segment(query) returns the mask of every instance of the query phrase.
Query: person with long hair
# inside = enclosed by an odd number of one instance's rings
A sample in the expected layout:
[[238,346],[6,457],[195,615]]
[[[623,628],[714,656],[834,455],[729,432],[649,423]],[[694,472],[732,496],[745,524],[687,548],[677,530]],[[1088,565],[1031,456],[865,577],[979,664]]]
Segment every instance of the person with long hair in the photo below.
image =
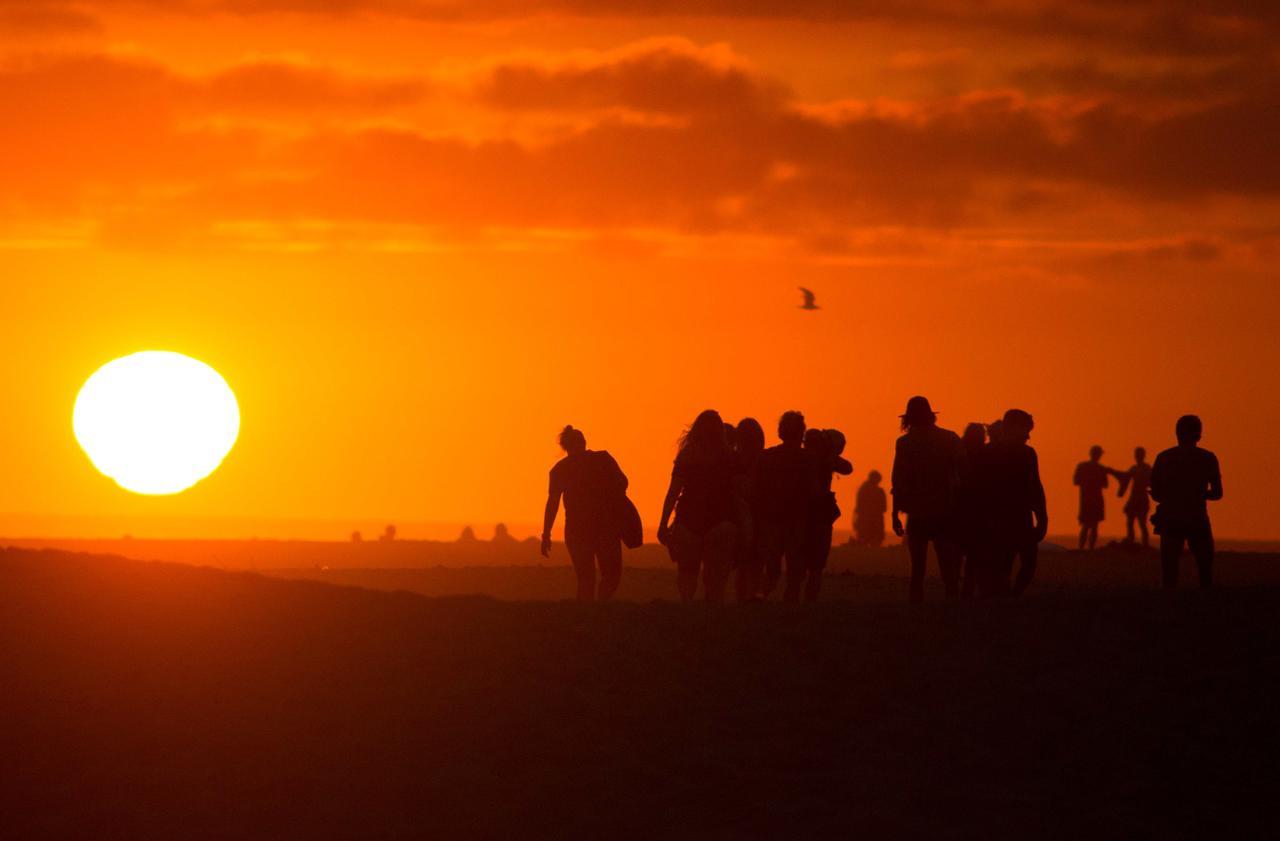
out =
[[765,435],[762,427],[756,419],[748,417],[741,420],[737,426],[733,448],[735,500],[739,508],[739,533],[734,557],[736,601],[743,602],[755,600],[759,592],[762,566],[758,545],[759,503],[759,462],[765,447]]
[[[628,486],[628,480],[616,461],[607,451],[587,450],[585,435],[570,425],[560,432],[559,443],[566,455],[551,469],[548,497],[544,513],[544,527],[541,542],[541,554],[550,557],[552,530],[562,498],[565,510],[565,542],[577,579],[577,597],[579,601],[608,601],[614,596],[620,583],[622,566],[620,504]],[[597,566],[599,571],[599,584],[597,590]]]
[[[893,503],[892,521],[895,534],[905,536],[911,560],[910,601],[923,602],[929,543],[933,543],[947,597],[959,596],[959,573],[956,547],[955,520],[961,450],[959,435],[937,426],[937,416],[926,397],[917,396],[910,399],[904,413],[900,417],[903,434],[897,441],[891,482]],[[900,518],[904,512],[908,517],[905,529]]]
[[699,414],[681,438],[658,528],[658,540],[667,547],[673,562],[677,565],[677,583],[681,601],[688,603],[695,597],[700,573],[707,602],[723,602],[738,533],[738,507],[735,501],[733,456],[726,439],[725,425],[718,412],[707,410]]

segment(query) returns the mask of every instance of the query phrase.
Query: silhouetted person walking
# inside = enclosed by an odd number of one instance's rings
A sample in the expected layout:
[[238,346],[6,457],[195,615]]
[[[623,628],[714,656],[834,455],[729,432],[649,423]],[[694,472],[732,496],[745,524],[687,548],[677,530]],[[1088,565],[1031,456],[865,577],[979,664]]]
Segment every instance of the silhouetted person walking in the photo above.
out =
[[[584,434],[571,426],[566,426],[559,436],[559,444],[567,455],[552,468],[541,543],[542,556],[549,557],[551,549],[551,532],[563,497],[565,512],[565,543],[577,577],[578,587],[577,599],[581,601],[610,601],[619,587],[622,565],[621,524],[620,513],[629,481],[608,451],[588,451]],[[599,586],[597,592],[597,565],[599,570]]]
[[1079,546],[1081,550],[1087,549],[1091,551],[1096,547],[1099,525],[1105,518],[1105,503],[1104,492],[1108,485],[1108,476],[1115,472],[1101,464],[1103,448],[1095,445],[1090,450],[1090,460],[1078,464],[1074,476],[1074,484],[1079,487],[1079,509],[1078,520],[1080,525]]
[[960,464],[956,522],[957,546],[962,566],[962,593],[966,598],[974,595],[979,580],[983,574],[982,567],[988,553],[987,536],[978,483],[978,470],[987,441],[987,429],[982,423],[969,423],[961,436],[962,458]]
[[788,568],[801,562],[800,556],[810,502],[815,493],[815,471],[812,465],[812,454],[802,448],[807,425],[803,415],[796,411],[788,411],[781,416],[778,425],[778,433],[781,443],[767,449],[761,456],[759,493],[760,515],[758,542],[762,556],[763,576],[760,595],[767,600],[781,579],[784,561]]
[[1203,430],[1202,421],[1192,414],[1179,419],[1176,425],[1178,445],[1159,454],[1152,468],[1150,495],[1159,505],[1152,520],[1157,534],[1161,536],[1162,581],[1164,589],[1176,589],[1179,563],[1184,545],[1189,544],[1197,564],[1201,589],[1212,586],[1212,566],[1216,550],[1206,502],[1222,500],[1223,488],[1218,459],[1213,453],[1198,446]]
[[[892,475],[893,525],[896,535],[905,535],[911,559],[910,599],[914,602],[923,601],[929,543],[933,543],[946,593],[950,597],[959,595],[959,573],[955,539],[955,504],[961,454],[959,436],[936,425],[936,414],[925,397],[912,397],[901,419],[903,434],[897,441]],[[899,517],[904,512],[908,518],[905,530]]]
[[751,417],[740,420],[736,430],[733,451],[735,501],[739,508],[739,529],[733,563],[736,573],[735,589],[738,602],[752,601],[757,597],[761,583],[762,557],[758,547],[758,537],[760,513],[759,492],[759,479],[760,461],[765,445],[764,431],[758,421]]
[[[975,490],[980,500],[985,538],[984,558],[977,582],[977,595],[988,596],[1021,595],[1033,581],[1037,565],[1039,544],[1047,534],[1048,524],[1046,498],[1040,475],[1037,452],[1027,444],[1034,426],[1033,417],[1025,411],[1013,409],[1005,413],[999,438],[985,447],[979,455],[975,481]],[[1010,585],[1015,558],[1019,560],[1017,579]]]
[[1127,472],[1120,474],[1119,496],[1124,497],[1127,489],[1129,495],[1123,510],[1126,516],[1127,544],[1135,544],[1135,527],[1140,531],[1143,548],[1148,547],[1150,542],[1147,521],[1150,510],[1150,487],[1152,468],[1146,461],[1146,449],[1138,446],[1134,452],[1135,463]]
[[[701,413],[682,437],[664,504],[658,532],[659,541],[666,545],[677,568],[677,585],[682,602],[692,601],[696,593],[699,574],[703,577],[705,599],[709,602],[723,601],[738,533],[738,507],[735,500],[733,455],[727,444],[724,424],[717,412],[708,410]],[[675,514],[674,525],[668,526],[673,510]]]
[[809,429],[804,438],[804,449],[810,454],[810,469],[814,471],[811,483],[812,496],[807,506],[805,526],[799,553],[795,560],[789,559],[784,600],[797,602],[802,596],[806,602],[816,601],[820,592],[823,574],[830,554],[833,536],[833,527],[841,513],[831,488],[834,475],[850,475],[853,469],[852,464],[842,456],[846,443],[845,436],[837,430],[823,430]]
[[883,476],[878,470],[872,470],[857,492],[854,520],[854,528],[855,542],[859,545],[877,548],[883,545],[885,538],[885,527],[884,518],[888,510],[887,495],[882,486]]

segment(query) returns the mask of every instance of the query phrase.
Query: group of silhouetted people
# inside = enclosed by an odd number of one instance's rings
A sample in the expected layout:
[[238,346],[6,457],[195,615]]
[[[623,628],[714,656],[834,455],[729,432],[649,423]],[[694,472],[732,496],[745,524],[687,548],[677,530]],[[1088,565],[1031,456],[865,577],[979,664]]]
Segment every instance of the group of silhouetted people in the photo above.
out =
[[[938,425],[937,416],[926,397],[913,397],[901,418],[903,434],[897,441],[892,477],[893,525],[895,533],[905,537],[911,562],[910,599],[922,602],[929,544],[933,545],[947,596],[989,597],[1022,594],[1034,579],[1039,544],[1048,530],[1047,508],[1035,450],[1027,444],[1035,424],[1029,413],[1014,408],[990,426],[974,423],[966,427],[963,437]],[[1017,577],[1013,578],[1015,560],[1018,564]],[[907,514],[905,527],[900,517]]]
[[848,475],[854,468],[842,455],[846,438],[836,430],[808,429],[802,413],[787,411],[777,424],[780,443],[767,449],[763,427],[752,417],[727,425],[718,413],[709,409],[698,416],[680,440],[658,527],[658,540],[666,546],[677,569],[678,592],[684,602],[695,598],[700,578],[706,601],[723,602],[732,576],[737,601],[767,600],[785,576],[784,600],[817,600],[832,542],[833,526],[840,515],[831,487],[834,474]]
[[[782,582],[785,601],[817,600],[840,512],[832,486],[835,475],[850,475],[854,466],[843,456],[845,437],[835,429],[809,429],[801,412],[785,412],[777,424],[779,444],[767,448],[762,424],[750,417],[731,426],[714,410],[701,412],[681,437],[656,534],[677,567],[677,589],[683,602],[695,599],[700,581],[707,602],[724,602],[732,579],[737,601],[767,600]],[[888,498],[875,470],[858,491],[854,519],[855,543],[881,546],[889,498],[894,533],[905,539],[911,563],[909,598],[923,601],[929,545],[933,545],[946,596],[983,598],[1021,595],[1035,579],[1039,546],[1048,531],[1048,513],[1036,451],[1028,444],[1035,424],[1030,413],[1013,408],[992,424],[970,423],[962,436],[940,426],[928,399],[913,396],[900,418],[902,434],[897,441]],[[1101,466],[1101,447],[1075,473],[1081,496],[1081,547],[1092,546],[1106,507],[1102,496],[1111,475],[1119,478],[1132,542],[1136,524],[1147,541],[1146,521],[1151,499],[1159,505],[1151,521],[1161,538],[1164,586],[1176,587],[1178,560],[1187,543],[1197,559],[1202,587],[1211,585],[1214,546],[1206,502],[1223,497],[1217,457],[1198,446],[1202,431],[1200,419],[1186,415],[1177,424],[1178,446],[1163,452],[1149,468],[1139,447],[1134,467],[1124,473]],[[628,545],[639,545],[640,518],[626,496],[628,479],[608,452],[587,450],[584,434],[568,425],[559,436],[565,457],[552,468],[542,536],[542,554],[550,553],[552,528],[562,500],[565,508],[565,541],[578,581],[579,600],[610,600],[621,579],[623,534],[634,534]]]

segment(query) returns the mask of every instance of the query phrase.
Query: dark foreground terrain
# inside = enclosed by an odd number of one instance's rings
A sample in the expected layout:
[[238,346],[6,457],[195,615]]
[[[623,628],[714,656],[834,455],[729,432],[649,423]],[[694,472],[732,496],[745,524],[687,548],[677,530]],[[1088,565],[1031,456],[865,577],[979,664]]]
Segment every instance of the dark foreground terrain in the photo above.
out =
[[7,549],[0,564],[0,839],[573,838],[1275,838],[1280,828],[1274,801],[1280,772],[1280,589],[1236,572],[1231,586],[1209,594],[1049,587],[1021,602],[910,607],[897,601],[829,601],[807,609],[777,604],[687,608],[669,603],[571,604],[428,598],[166,564]]

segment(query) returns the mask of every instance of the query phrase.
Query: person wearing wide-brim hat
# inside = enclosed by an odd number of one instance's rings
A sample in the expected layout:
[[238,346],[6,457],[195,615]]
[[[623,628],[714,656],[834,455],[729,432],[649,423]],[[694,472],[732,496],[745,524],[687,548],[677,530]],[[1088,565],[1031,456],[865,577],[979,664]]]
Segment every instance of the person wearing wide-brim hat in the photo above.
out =
[[[950,597],[959,595],[959,572],[954,530],[954,521],[962,443],[958,435],[937,425],[937,414],[926,397],[916,396],[909,400],[905,411],[900,417],[903,434],[897,441],[891,482],[893,502],[893,527],[896,534],[905,537],[911,559],[910,599],[915,602],[923,601],[929,543],[933,543],[946,593]],[[900,518],[904,512],[908,517],[905,529]]]

